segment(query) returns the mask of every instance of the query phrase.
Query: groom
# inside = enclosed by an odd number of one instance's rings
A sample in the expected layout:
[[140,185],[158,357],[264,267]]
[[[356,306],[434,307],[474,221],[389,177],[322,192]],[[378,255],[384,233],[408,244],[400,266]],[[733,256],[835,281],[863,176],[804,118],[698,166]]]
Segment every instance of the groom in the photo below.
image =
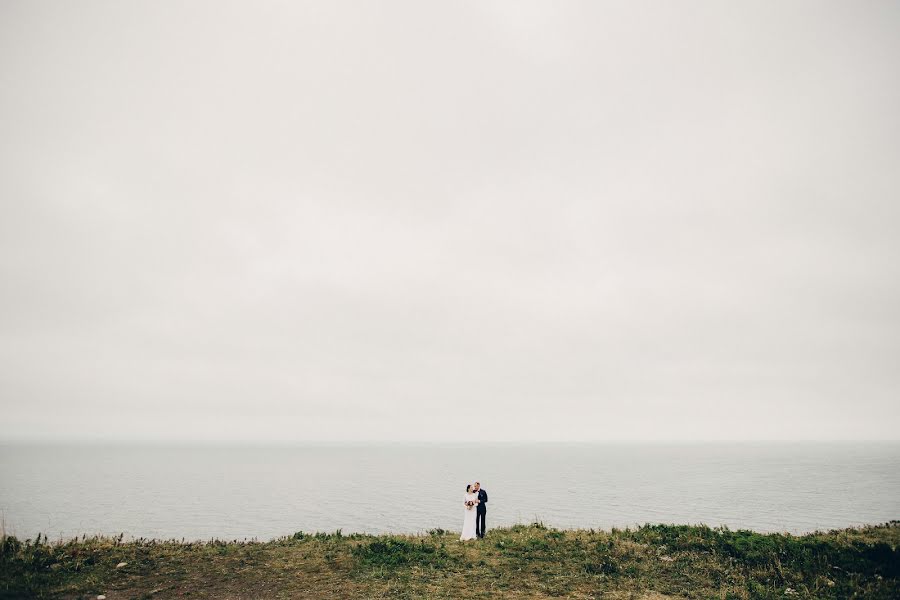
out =
[[476,509],[476,534],[478,538],[484,538],[486,531],[486,504],[488,501],[488,496],[485,490],[481,489],[480,482],[475,481],[473,490],[477,495],[479,502]]

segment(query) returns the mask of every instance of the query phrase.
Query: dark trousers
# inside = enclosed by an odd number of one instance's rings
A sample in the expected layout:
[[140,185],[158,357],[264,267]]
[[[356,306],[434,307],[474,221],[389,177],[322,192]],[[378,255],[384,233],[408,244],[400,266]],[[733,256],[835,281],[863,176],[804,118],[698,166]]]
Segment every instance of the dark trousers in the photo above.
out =
[[484,538],[486,531],[486,510],[477,510],[476,519],[476,533],[477,537]]

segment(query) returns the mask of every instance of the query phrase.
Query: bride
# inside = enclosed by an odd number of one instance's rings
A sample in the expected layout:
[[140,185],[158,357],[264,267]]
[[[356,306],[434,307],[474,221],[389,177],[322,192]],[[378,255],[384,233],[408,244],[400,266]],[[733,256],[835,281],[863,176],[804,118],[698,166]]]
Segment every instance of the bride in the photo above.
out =
[[476,539],[476,507],[479,503],[478,496],[471,491],[471,485],[466,485],[466,493],[464,497],[464,522],[460,541]]

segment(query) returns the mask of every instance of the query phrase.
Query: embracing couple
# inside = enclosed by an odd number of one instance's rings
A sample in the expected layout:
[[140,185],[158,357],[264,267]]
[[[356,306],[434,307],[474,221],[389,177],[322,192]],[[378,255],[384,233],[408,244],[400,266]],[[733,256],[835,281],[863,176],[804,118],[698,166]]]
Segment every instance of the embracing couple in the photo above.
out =
[[479,538],[484,538],[486,529],[486,505],[488,498],[486,491],[482,489],[479,482],[466,485],[466,493],[464,499],[464,523],[460,540],[463,541]]

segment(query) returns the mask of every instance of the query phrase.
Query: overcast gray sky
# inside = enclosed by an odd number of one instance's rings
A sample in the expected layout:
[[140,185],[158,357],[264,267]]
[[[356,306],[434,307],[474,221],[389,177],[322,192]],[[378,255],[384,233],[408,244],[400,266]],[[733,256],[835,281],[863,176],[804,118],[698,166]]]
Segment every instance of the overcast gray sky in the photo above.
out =
[[0,437],[8,439],[347,440],[898,439],[900,412],[900,4],[894,2],[303,2],[5,1],[0,6]]

